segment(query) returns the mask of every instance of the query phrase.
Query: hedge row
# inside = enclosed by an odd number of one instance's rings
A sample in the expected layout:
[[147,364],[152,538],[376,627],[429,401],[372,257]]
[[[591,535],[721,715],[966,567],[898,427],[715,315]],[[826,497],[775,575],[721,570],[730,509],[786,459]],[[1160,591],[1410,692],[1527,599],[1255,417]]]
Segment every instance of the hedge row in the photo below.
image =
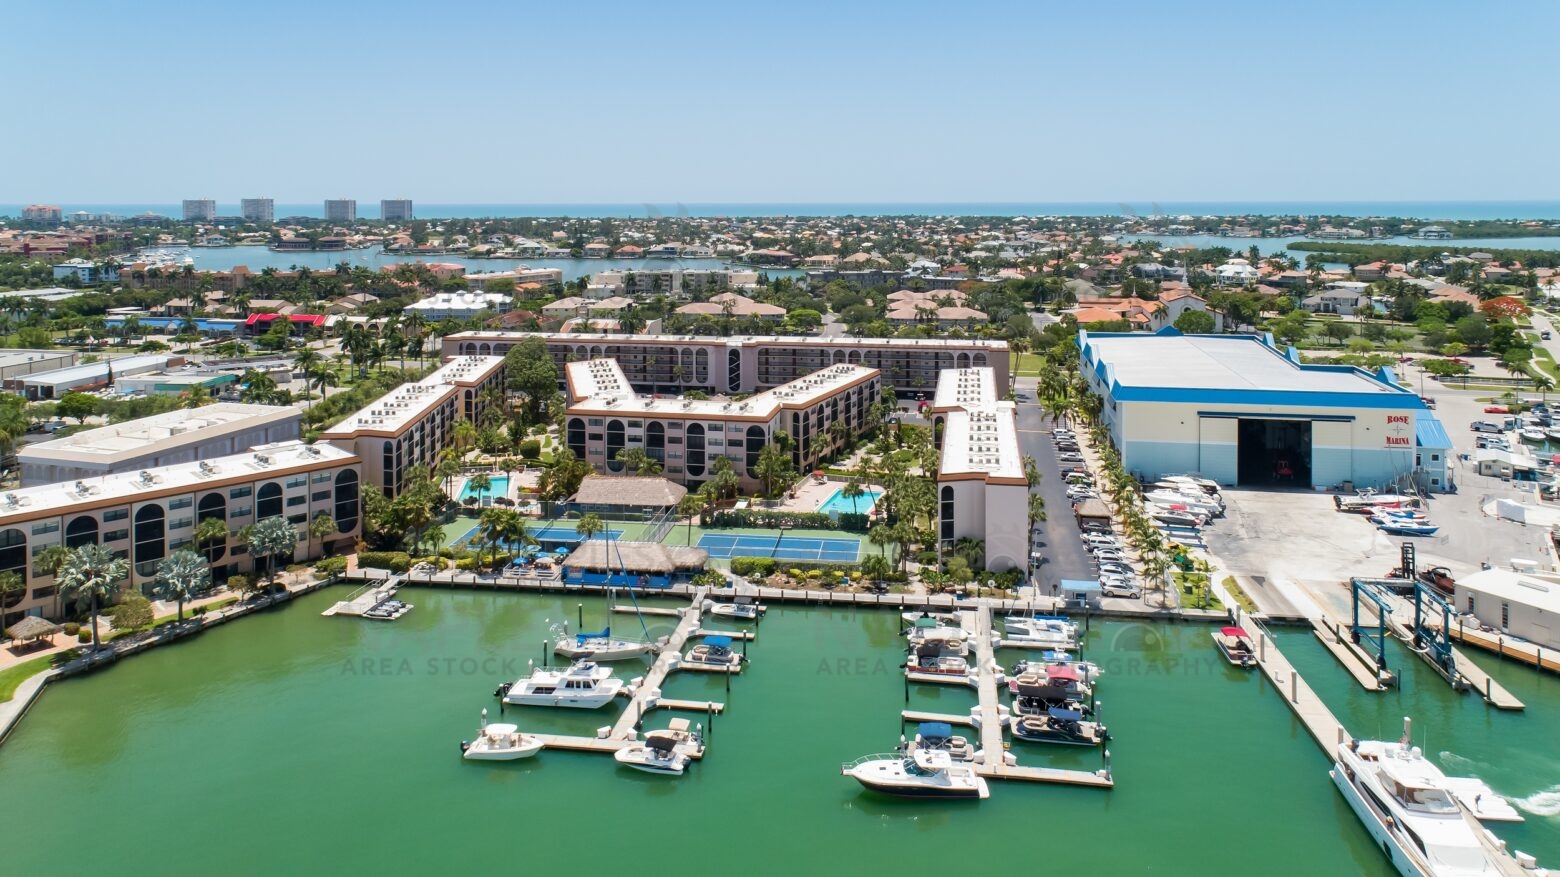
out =
[[386,569],[394,573],[405,573],[411,565],[408,553],[403,551],[371,551],[358,553],[358,568],[367,568]]
[[747,576],[756,573],[766,577],[782,570],[820,571],[824,573],[845,576],[859,573],[859,565],[847,563],[793,560],[779,561],[770,557],[737,556],[730,559],[730,570],[734,575]]
[[754,509],[730,509],[714,512],[706,526],[717,528],[739,528],[841,530],[852,532],[866,532],[869,522],[867,515],[859,513],[840,513],[837,520],[826,514],[815,512],[791,512]]

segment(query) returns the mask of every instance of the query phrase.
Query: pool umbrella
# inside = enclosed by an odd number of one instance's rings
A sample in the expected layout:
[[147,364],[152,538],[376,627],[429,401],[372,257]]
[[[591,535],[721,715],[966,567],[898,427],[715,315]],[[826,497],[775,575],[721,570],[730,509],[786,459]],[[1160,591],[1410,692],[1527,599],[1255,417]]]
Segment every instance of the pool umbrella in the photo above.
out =
[[558,555],[567,555],[569,552],[569,548],[561,546],[554,550],[554,553]]

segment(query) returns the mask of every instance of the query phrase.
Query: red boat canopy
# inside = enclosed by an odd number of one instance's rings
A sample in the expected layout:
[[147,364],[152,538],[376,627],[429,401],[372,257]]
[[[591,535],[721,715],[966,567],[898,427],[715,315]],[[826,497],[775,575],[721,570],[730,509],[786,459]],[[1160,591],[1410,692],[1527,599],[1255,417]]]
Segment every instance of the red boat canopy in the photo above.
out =
[[1049,680],[1055,680],[1076,681],[1080,678],[1075,668],[1064,665],[1059,666],[1052,666],[1047,668],[1047,676]]
[[1249,634],[1241,628],[1237,627],[1225,627],[1220,630],[1221,635],[1229,637],[1237,637],[1244,638],[1249,637]]

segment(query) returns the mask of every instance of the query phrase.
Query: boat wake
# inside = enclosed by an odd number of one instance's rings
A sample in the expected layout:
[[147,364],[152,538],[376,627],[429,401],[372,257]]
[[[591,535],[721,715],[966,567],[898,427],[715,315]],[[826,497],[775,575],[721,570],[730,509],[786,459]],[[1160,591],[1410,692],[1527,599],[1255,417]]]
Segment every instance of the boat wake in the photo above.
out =
[[1512,803],[1525,812],[1538,816],[1547,817],[1560,816],[1560,785],[1554,785],[1547,789],[1525,797],[1510,799]]
[[1466,757],[1449,751],[1440,751],[1438,755],[1439,762],[1445,772],[1455,776],[1476,776],[1482,764]]

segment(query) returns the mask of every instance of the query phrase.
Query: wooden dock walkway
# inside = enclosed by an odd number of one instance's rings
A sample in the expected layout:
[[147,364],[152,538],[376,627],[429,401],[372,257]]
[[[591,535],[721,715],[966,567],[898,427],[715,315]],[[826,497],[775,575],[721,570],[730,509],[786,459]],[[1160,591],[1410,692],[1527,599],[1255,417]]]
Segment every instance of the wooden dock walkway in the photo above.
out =
[[1450,630],[1450,638],[1460,643],[1481,649],[1535,668],[1560,674],[1560,653],[1552,649],[1546,652],[1543,648],[1528,642],[1511,640],[1497,633],[1486,632],[1476,628],[1469,629],[1460,625]]
[[962,715],[938,713],[913,710],[903,710],[901,714],[902,721],[919,723],[934,722],[939,722],[966,727],[974,727],[975,721],[972,715]]
[[614,605],[610,607],[613,613],[628,614],[638,614],[650,616],[671,617],[677,617],[687,610],[683,608],[651,607],[641,607],[618,605]]
[[1364,690],[1374,692],[1384,691],[1387,686],[1383,685],[1375,669],[1375,660],[1365,650],[1342,633],[1339,625],[1324,617],[1312,620],[1312,625],[1317,638]]
[[611,737],[622,739],[627,738],[646,711],[646,702],[652,698],[652,691],[658,698],[660,687],[676,663],[680,662],[682,648],[692,633],[698,629],[702,616],[701,608],[707,589],[699,588],[693,593],[691,605],[681,611],[682,616],[662,651],[638,685],[629,705],[612,728]]
[[1346,730],[1290,663],[1263,629],[1257,628],[1258,667],[1279,692],[1327,757],[1335,757],[1335,747],[1352,739]]
[[[978,687],[982,760],[976,765],[976,772],[987,779],[1054,783],[1087,786],[1099,788],[1113,788],[1114,784],[1108,766],[1100,771],[1093,772],[1008,764],[1009,752],[1004,740],[993,647],[991,605],[982,602],[973,611],[967,610],[961,612],[962,623],[966,630],[972,630],[979,671]],[[972,719],[964,719],[960,724],[973,725]]]

